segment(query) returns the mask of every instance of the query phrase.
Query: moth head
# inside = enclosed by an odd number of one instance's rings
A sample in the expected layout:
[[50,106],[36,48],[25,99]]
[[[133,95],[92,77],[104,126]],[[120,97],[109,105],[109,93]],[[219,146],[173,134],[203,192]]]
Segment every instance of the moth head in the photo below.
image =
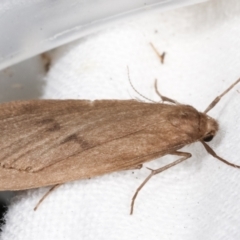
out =
[[217,133],[219,126],[218,128],[218,124],[216,120],[212,118],[207,115],[205,115],[204,118],[204,123],[205,127],[203,128],[204,130],[202,140],[205,142],[209,142],[213,139],[216,134],[216,131]]

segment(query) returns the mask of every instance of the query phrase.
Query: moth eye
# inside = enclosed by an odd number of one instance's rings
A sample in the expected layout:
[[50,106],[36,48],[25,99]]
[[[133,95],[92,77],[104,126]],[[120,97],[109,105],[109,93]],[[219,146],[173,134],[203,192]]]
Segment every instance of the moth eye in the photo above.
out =
[[209,142],[213,139],[214,135],[209,135],[203,138],[204,142]]

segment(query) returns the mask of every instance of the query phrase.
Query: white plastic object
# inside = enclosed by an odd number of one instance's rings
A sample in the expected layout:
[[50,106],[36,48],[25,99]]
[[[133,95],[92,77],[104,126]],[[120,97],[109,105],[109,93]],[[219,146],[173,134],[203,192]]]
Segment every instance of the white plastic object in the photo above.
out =
[[24,60],[35,55],[69,42],[99,29],[105,25],[111,23],[115,20],[130,16],[140,12],[145,12],[156,9],[163,10],[179,7],[206,1],[206,0],[133,0],[132,1],[126,0],[90,0],[86,1],[82,0],[60,0],[56,1],[42,0],[1,0],[0,5],[0,70],[20,61]]

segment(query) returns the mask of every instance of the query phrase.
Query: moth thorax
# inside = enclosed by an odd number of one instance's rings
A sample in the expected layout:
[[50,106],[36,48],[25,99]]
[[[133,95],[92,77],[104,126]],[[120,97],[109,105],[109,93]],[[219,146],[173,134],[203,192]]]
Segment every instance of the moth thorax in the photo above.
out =
[[203,130],[203,135],[202,140],[206,142],[207,142],[211,141],[216,134],[216,131],[217,133],[219,126],[218,128],[218,124],[216,120],[212,118],[205,114],[204,113],[202,121],[204,122],[203,125],[205,125],[200,127],[204,127],[200,130]]

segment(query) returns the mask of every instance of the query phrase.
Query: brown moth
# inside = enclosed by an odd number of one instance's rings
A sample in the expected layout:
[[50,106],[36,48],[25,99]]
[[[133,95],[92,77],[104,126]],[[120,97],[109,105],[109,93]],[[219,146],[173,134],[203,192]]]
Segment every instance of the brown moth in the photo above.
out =
[[168,154],[176,155],[181,157],[172,163],[155,170],[150,169],[151,173],[137,190],[132,200],[131,209],[132,214],[135,199],[139,191],[151,177],[191,157],[190,153],[178,151],[186,145],[195,142],[200,141],[208,152],[216,158],[231,166],[239,168],[237,165],[230,163],[218,156],[205,142],[211,141],[218,129],[218,123],[207,114],[227,92],[237,84],[240,78],[212,102],[203,113],[199,112],[191,106],[181,104],[160,94],[155,86],[157,94],[168,104],[160,103],[149,103],[132,100],[38,100],[9,102],[0,105],[0,190],[20,190],[55,185],[42,199],[39,203],[46,197],[48,193],[61,184],[70,181],[92,177],[116,171],[138,168],[144,163]]

